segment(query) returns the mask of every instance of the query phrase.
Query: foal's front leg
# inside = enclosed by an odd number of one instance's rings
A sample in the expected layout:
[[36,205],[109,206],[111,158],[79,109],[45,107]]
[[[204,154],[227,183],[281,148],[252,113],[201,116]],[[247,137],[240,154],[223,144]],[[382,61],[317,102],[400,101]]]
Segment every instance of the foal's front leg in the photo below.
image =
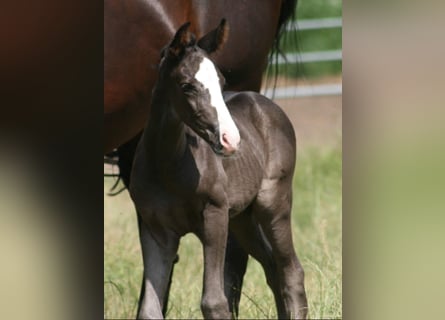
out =
[[203,213],[203,229],[200,237],[203,244],[204,260],[204,268],[203,293],[201,303],[201,308],[204,318],[209,319],[227,319],[231,318],[227,299],[224,293],[224,266],[225,252],[228,230],[228,208],[225,206],[219,207],[208,203]]

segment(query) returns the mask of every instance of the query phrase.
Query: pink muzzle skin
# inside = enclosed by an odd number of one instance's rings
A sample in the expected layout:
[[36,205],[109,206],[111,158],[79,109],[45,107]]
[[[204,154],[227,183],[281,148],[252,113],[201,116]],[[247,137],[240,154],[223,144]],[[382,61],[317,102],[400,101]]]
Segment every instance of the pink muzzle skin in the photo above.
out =
[[221,144],[223,147],[223,152],[225,156],[231,155],[237,151],[239,149],[240,137],[238,132],[235,132],[231,134],[230,133],[226,131],[227,132],[222,132],[220,139]]

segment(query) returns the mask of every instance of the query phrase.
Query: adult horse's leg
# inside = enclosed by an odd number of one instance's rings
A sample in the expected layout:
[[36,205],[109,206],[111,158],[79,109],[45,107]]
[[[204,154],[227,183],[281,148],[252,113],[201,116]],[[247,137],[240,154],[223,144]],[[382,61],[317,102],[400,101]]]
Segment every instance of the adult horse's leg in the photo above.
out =
[[304,271],[295,252],[292,238],[291,223],[292,191],[290,186],[291,182],[291,176],[285,179],[268,180],[266,184],[267,187],[261,190],[252,208],[254,216],[260,223],[266,237],[272,248],[273,258],[275,262],[281,297],[285,308],[284,313],[279,313],[280,318],[306,319],[308,308],[304,285]]
[[201,304],[201,309],[205,319],[229,319],[231,316],[228,305],[226,296],[224,294],[224,262],[228,231],[228,207],[219,207],[208,203],[203,213],[203,221],[202,230],[197,233],[203,244],[204,260],[204,269],[203,290]]
[[239,303],[240,302],[243,280],[246,270],[248,258],[248,254],[239,243],[233,233],[229,231],[227,243],[224,267],[224,289],[229,305],[230,311],[235,318],[239,315]]
[[[138,303],[137,314],[138,316],[141,312],[142,302],[144,298],[146,289],[145,286],[145,281],[144,270],[142,276],[142,282],[139,297]],[[141,242],[141,229],[143,221],[139,213],[137,213],[138,224],[138,228],[140,240]],[[162,313],[164,317],[165,317],[164,309]],[[166,305],[166,301],[164,301],[164,305]],[[168,296],[168,292],[167,295],[165,296]]]
[[143,286],[145,292],[140,303],[138,313],[138,319],[158,319],[163,318],[162,310],[166,295],[169,289],[171,271],[175,260],[179,243],[179,238],[171,232],[158,230],[156,231],[157,239],[153,236],[152,231],[140,218],[140,238],[144,265]]
[[[138,134],[138,135],[129,141],[118,148],[118,161],[119,173],[126,188],[128,189],[130,184],[130,179],[133,161],[136,148],[140,138],[142,134]],[[173,273],[173,267],[169,279],[168,288],[166,293],[164,297],[163,306],[162,312],[165,317],[167,311],[169,295]],[[144,276],[143,275],[138,305],[137,315],[139,314],[146,289],[145,286]],[[139,234],[141,237],[141,223],[142,221],[139,213],[137,213],[138,224]],[[177,262],[179,257],[176,255],[175,263]]]
[[118,155],[118,160],[119,174],[122,179],[125,186],[128,190],[130,183],[131,171],[136,148],[142,134],[138,134],[138,135],[119,147],[118,147],[117,151]]

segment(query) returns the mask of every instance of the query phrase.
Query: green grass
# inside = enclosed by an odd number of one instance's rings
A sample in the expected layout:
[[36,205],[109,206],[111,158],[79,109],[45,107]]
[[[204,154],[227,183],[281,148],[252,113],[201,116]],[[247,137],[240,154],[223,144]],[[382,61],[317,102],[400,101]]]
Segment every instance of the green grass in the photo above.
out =
[[297,13],[297,19],[325,18],[334,17],[338,17],[342,15],[342,0],[298,0]]
[[[296,172],[294,179],[293,225],[294,245],[305,270],[306,278],[305,282],[310,311],[310,318],[318,319],[342,318],[342,263],[341,242],[342,209],[341,194],[342,158],[341,149],[327,150],[304,149],[298,154]],[[135,318],[142,268],[134,209],[126,192],[114,198],[105,197],[104,202],[105,211],[104,218],[104,318]],[[181,241],[179,252],[180,260],[175,269],[167,318],[203,318],[199,308],[202,284],[202,247],[194,235],[187,235]],[[276,318],[275,306],[271,292],[267,286],[262,268],[255,260],[250,259],[245,279],[240,307],[240,318]],[[108,178],[104,178],[104,192],[108,191],[113,182]]]

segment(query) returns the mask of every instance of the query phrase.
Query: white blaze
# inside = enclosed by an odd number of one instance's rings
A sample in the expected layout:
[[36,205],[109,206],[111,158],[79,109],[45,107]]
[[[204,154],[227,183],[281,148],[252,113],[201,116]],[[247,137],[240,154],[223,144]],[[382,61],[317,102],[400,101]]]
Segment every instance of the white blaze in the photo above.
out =
[[213,107],[216,108],[220,130],[220,141],[222,145],[233,149],[237,149],[239,144],[240,138],[239,132],[228,110],[223,98],[217,72],[213,63],[209,59],[204,57],[200,64],[199,69],[195,75],[195,78],[209,91],[210,97],[210,102]]

